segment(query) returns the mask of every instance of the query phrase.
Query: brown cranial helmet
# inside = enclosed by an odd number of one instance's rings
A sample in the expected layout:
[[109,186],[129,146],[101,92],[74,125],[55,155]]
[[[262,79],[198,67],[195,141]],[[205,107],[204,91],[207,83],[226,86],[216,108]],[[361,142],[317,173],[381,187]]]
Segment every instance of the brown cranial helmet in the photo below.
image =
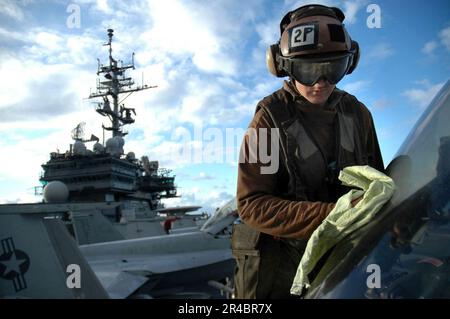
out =
[[274,75],[278,77],[290,76],[304,85],[313,85],[321,78],[325,78],[332,84],[336,84],[346,74],[351,74],[356,67],[359,59],[359,47],[357,41],[352,41],[343,24],[345,17],[342,11],[337,8],[314,4],[301,7],[286,14],[280,24],[281,37],[278,43],[269,47],[266,56],[266,60],[269,71]]

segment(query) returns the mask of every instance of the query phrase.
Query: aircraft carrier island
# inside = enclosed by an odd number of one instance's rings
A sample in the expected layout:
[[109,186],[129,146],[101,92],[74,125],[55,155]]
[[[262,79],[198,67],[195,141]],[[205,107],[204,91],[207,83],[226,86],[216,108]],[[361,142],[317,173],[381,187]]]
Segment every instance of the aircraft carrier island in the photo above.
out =
[[98,114],[109,119],[110,126],[102,126],[104,134],[112,135],[106,141],[92,135],[86,139],[83,122],[72,130],[72,142],[66,152],[50,152],[50,159],[42,165],[43,171],[41,177],[42,189],[35,190],[43,196],[42,203],[0,205],[0,297],[10,298],[229,298],[233,296],[234,261],[231,254],[231,228],[237,216],[236,201],[232,200],[210,217],[205,214],[194,214],[201,206],[165,207],[161,200],[178,196],[174,177],[169,170],[160,168],[158,161],[150,161],[146,155],[138,159],[133,151],[123,154],[126,134],[123,127],[134,123],[135,108],[127,107],[123,102],[130,94],[155,87],[142,84],[137,86],[133,79],[127,76],[127,70],[135,68],[133,54],[131,63],[126,65],[113,57],[113,29],[107,29],[108,40],[105,44],[109,51],[109,61],[105,64],[98,63],[96,92],[90,94],[89,99],[100,99],[95,110]]

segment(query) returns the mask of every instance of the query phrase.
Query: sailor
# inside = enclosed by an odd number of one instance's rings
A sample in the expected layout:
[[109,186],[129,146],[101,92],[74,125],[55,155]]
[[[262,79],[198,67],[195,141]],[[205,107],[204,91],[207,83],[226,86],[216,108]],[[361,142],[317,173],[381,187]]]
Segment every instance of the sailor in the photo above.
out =
[[173,224],[175,221],[180,219],[180,217],[174,216],[168,216],[165,220],[163,224],[164,229],[166,233],[166,234],[170,234]]
[[[343,24],[345,17],[341,9],[319,5],[306,5],[286,14],[280,24],[280,41],[268,48],[266,58],[268,70],[277,77],[289,77],[282,88],[260,101],[249,127],[256,134],[256,138],[251,138],[251,134],[246,134],[241,149],[241,158],[238,169],[237,198],[238,212],[242,222],[233,226],[232,247],[237,265],[235,275],[235,294],[237,298],[290,298],[290,288],[308,239],[334,207],[336,200],[350,189],[340,185],[337,177],[342,168],[354,165],[369,165],[384,172],[383,162],[371,114],[367,108],[353,96],[335,87],[345,75],[354,72],[359,60],[359,45],[351,39]],[[264,145],[271,145],[268,150],[269,158],[279,157],[279,167],[274,173],[261,170],[268,164],[257,150]],[[276,132],[279,143],[276,149],[268,142]],[[256,160],[251,160],[251,155],[256,156]]]

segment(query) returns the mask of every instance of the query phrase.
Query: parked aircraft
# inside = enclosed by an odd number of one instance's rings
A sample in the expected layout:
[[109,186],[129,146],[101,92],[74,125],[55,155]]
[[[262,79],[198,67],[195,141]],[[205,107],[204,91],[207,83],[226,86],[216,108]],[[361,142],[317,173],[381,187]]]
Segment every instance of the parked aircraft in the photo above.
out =
[[372,299],[409,298],[450,298],[450,124],[450,81],[448,81],[436,96],[410,133],[387,168],[388,173],[395,181],[398,189],[391,200],[385,205],[376,218],[341,241],[323,259],[319,268],[314,270],[317,275],[310,280],[311,286],[304,297],[309,298],[367,298]]

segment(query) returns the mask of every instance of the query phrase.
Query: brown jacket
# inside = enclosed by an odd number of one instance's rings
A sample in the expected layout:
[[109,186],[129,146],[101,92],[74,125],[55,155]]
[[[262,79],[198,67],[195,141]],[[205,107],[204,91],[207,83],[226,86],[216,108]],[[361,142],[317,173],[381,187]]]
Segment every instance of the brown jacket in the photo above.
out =
[[[245,159],[240,161],[238,169],[237,196],[238,210],[240,217],[244,223],[261,232],[277,237],[296,239],[307,239],[321,223],[334,207],[334,203],[342,193],[330,190],[330,186],[323,182],[325,176],[323,164],[312,165],[305,174],[309,177],[302,181],[308,194],[304,200],[296,200],[287,196],[287,186],[289,179],[286,166],[283,162],[283,154],[279,155],[279,168],[274,174],[261,174],[261,167],[267,167],[267,163],[263,164],[258,154],[256,163],[249,162],[249,136],[245,135],[241,150],[245,150]],[[316,142],[322,146],[322,152],[329,162],[333,160],[337,133],[333,128],[336,116],[336,111],[333,106],[330,106],[333,94],[323,109],[318,110],[299,95],[291,83],[285,82],[283,88],[278,91],[278,96],[283,96],[292,100],[303,118],[311,128],[309,131]],[[362,125],[364,134],[361,138],[368,155],[368,165],[380,170],[384,170],[383,162],[371,114],[367,108],[358,101],[355,106],[363,119],[358,125]],[[259,128],[266,128],[270,142],[270,129],[275,127],[273,120],[259,108],[248,128],[255,128],[259,139]],[[269,146],[269,155],[271,151]]]

